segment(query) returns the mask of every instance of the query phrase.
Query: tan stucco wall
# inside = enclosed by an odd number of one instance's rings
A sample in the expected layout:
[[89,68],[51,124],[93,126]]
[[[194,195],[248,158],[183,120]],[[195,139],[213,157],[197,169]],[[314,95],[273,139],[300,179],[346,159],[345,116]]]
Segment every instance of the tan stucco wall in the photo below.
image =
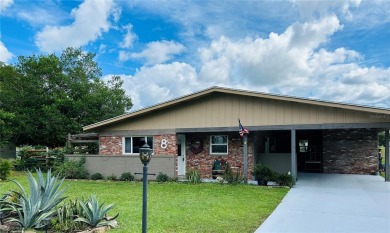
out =
[[[98,172],[105,176],[115,175],[118,179],[123,172],[131,172],[134,176],[134,173],[143,173],[143,165],[140,160],[138,156],[118,156],[112,155],[108,156],[102,155],[84,155],[86,158],[86,163],[85,165],[90,175]],[[148,166],[149,168],[147,172],[151,174],[154,173],[157,175],[160,171],[166,174],[170,177],[175,177],[175,164],[176,156],[157,156],[153,157]],[[67,158],[74,159],[79,159],[82,155],[66,155]],[[142,175],[135,175],[135,179],[142,179]],[[156,176],[148,176],[148,179],[152,180],[156,179]]]

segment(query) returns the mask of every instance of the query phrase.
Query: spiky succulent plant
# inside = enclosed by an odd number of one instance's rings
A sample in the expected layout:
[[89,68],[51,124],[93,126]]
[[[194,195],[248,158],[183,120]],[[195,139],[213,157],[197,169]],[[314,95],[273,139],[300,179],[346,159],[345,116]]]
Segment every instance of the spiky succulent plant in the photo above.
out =
[[120,215],[118,214],[112,218],[109,219],[105,216],[107,216],[107,212],[113,207],[113,204],[108,205],[103,207],[104,203],[99,205],[98,199],[97,199],[95,195],[93,195],[90,199],[85,202],[80,201],[80,204],[83,209],[83,215],[85,216],[80,216],[74,220],[77,221],[84,222],[87,224],[91,227],[109,226],[114,227],[115,227],[115,223],[114,220]]
[[62,196],[65,190],[64,189],[60,190],[60,187],[64,180],[59,180],[58,176],[51,176],[51,169],[47,173],[46,180],[41,170],[37,170],[38,181],[35,179],[31,172],[26,172],[30,188],[29,194],[25,190],[21,184],[14,180],[11,180],[19,187],[20,191],[10,191],[18,196],[17,202],[4,201],[3,204],[7,205],[6,209],[16,212],[18,217],[12,218],[8,218],[6,222],[16,222],[26,229],[44,227],[56,212],[56,206],[67,197]]

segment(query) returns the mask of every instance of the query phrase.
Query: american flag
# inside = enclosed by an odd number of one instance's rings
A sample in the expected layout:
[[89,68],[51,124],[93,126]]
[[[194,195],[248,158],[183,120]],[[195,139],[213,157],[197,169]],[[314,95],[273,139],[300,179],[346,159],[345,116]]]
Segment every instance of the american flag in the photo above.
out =
[[248,129],[244,128],[240,121],[240,119],[238,119],[239,121],[239,133],[241,137],[245,134],[249,134],[249,133]]

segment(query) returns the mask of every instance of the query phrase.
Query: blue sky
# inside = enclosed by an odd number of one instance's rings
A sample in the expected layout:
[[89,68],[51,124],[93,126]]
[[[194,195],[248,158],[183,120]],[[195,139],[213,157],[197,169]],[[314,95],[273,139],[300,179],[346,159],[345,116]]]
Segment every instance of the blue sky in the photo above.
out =
[[[102,68],[104,81],[114,75],[122,76],[127,94],[131,96],[134,104],[133,110],[148,106],[213,86],[218,86],[332,101],[390,108],[390,1],[384,0],[292,1],[218,1],[148,0],[144,1],[86,0],[75,1],[47,0],[0,0],[1,19],[0,38],[0,60],[10,65],[16,62],[18,56],[54,53],[59,54],[67,47],[80,47],[84,50],[95,53],[98,65]],[[151,91],[146,95],[143,91],[144,87]]]

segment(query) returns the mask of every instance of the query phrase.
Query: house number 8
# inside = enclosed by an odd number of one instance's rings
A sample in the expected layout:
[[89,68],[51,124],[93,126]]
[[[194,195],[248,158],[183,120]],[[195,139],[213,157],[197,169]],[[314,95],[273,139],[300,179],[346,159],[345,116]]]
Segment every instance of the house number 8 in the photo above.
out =
[[162,139],[161,142],[161,148],[166,149],[167,147],[168,142],[167,139]]

